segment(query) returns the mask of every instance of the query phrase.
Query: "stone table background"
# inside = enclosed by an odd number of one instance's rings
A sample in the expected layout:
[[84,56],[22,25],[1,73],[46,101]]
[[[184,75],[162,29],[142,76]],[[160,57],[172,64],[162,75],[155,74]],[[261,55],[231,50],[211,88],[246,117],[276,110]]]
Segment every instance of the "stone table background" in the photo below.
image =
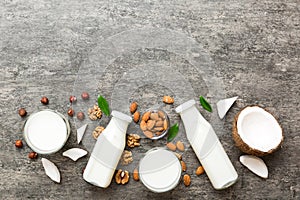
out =
[[[284,1],[280,0],[270,1],[239,0],[225,1],[218,0],[212,1],[203,0],[195,1],[167,1],[150,0],[146,1],[126,0],[100,1],[86,0],[60,1],[56,0],[46,1],[2,0],[0,4],[0,147],[0,199],[23,199],[27,198],[50,199],[132,199],[137,198],[148,199],[190,199],[194,198],[213,199],[300,199],[299,153],[300,147],[299,127],[300,115],[299,106],[300,94],[300,70],[299,66],[300,44],[300,5],[298,0]],[[69,105],[68,98],[72,93],[74,83],[81,65],[96,45],[107,38],[123,31],[146,26],[164,28],[180,32],[192,38],[205,48],[214,62],[216,73],[223,81],[227,98],[237,94],[240,98],[225,118],[225,131],[229,133],[221,136],[220,139],[239,174],[239,180],[234,186],[222,191],[217,191],[212,188],[206,175],[196,177],[193,173],[193,169],[187,169],[192,176],[192,185],[187,188],[181,183],[172,191],[162,194],[151,193],[139,182],[130,181],[126,186],[118,186],[113,182],[109,188],[101,189],[88,184],[82,178],[82,170],[89,157],[83,158],[75,163],[67,158],[61,156],[62,151],[72,147],[83,147],[76,144],[75,125],[71,119],[72,134],[66,145],[60,152],[46,157],[55,163],[60,169],[62,178],[61,184],[55,184],[44,173],[40,160],[31,161],[26,157],[30,150],[28,146],[17,150],[14,145],[14,140],[22,138],[21,128],[24,121],[17,114],[18,108],[25,107],[29,114],[45,108],[39,101],[41,96],[45,95],[49,97],[50,103],[47,107],[66,113]],[[231,137],[231,123],[234,116],[243,106],[258,104],[270,109],[278,116],[285,133],[285,140],[280,150],[264,159],[269,169],[269,179],[263,180],[254,175],[237,161],[242,153],[235,147]],[[187,165],[194,166],[197,161],[191,149],[189,148],[186,159]]]

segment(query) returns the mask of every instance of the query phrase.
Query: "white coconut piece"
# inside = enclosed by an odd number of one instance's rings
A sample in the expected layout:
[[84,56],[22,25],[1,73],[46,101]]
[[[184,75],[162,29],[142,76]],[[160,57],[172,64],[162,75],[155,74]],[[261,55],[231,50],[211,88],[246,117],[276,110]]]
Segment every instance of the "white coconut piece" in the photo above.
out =
[[268,170],[266,165],[262,159],[258,157],[251,155],[241,155],[239,161],[251,171],[255,174],[263,178],[268,178]]
[[218,114],[221,120],[222,119],[223,119],[226,114],[236,100],[237,100],[238,96],[235,96],[235,97],[224,99],[217,102],[217,106]]
[[80,143],[84,135],[85,131],[87,127],[87,124],[84,125],[77,129],[77,139],[78,145]]
[[63,153],[62,155],[66,157],[68,157],[74,161],[76,161],[80,158],[86,155],[87,153],[88,152],[84,150],[79,148],[73,148],[71,149],[70,149],[64,152]]
[[41,160],[46,174],[49,178],[58,183],[60,183],[60,173],[58,169],[54,163],[45,158],[42,158]]

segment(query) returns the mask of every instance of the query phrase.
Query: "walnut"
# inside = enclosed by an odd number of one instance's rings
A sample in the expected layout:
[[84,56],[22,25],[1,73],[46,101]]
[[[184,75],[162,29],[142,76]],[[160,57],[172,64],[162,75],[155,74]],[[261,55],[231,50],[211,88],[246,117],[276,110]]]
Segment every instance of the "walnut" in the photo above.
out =
[[94,105],[94,106],[93,108],[89,108],[88,111],[89,118],[92,120],[96,120],[101,118],[102,116],[102,112],[100,108],[99,109],[98,105]]
[[101,126],[97,126],[93,132],[94,133],[92,133],[94,138],[97,139],[101,133],[102,133],[105,128]]
[[140,136],[136,134],[130,134],[128,135],[127,136],[127,146],[133,148],[133,147],[137,147],[140,146],[139,140],[140,142]]
[[121,184],[123,185],[127,183],[128,183],[129,179],[129,172],[125,170],[124,171],[120,169],[119,169],[116,174],[115,176],[115,180],[117,184]]
[[132,153],[131,151],[125,150],[124,151],[121,157],[121,165],[127,165],[131,163],[132,161],[133,163]]

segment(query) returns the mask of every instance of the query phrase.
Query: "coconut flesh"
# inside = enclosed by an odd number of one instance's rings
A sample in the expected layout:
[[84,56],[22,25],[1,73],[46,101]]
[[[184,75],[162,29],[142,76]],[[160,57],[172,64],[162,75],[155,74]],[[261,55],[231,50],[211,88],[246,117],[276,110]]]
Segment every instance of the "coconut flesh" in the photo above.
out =
[[248,106],[236,115],[233,126],[233,138],[236,144],[243,152],[254,155],[259,156],[263,156],[271,153],[278,149],[283,140],[283,134],[282,129],[278,122],[273,115],[264,109],[258,106]]

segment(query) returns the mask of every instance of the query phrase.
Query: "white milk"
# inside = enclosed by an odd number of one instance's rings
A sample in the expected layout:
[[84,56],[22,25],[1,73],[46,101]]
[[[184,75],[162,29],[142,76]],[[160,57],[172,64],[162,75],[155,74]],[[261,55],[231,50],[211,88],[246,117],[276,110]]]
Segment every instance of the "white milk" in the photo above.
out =
[[127,128],[129,124],[132,120],[130,116],[124,114],[117,111],[112,111],[112,118],[109,123],[105,129],[98,138],[91,155],[83,175],[83,178],[88,182],[96,186],[105,188],[109,186],[113,177],[114,173],[123,151],[125,147],[126,135]]
[[64,116],[54,111],[50,110],[44,110],[33,114],[29,117],[24,126],[24,136],[26,143],[30,146],[32,150],[40,154],[48,154],[56,152],[61,149],[67,140],[69,136],[70,131],[70,127],[68,122]]
[[180,114],[183,121],[187,136],[188,139],[194,151],[204,168],[206,173],[215,189],[223,189],[228,187],[235,183],[238,177],[238,175],[236,171],[228,157],[223,147],[214,131],[212,127],[203,117],[197,109],[195,105],[196,102],[194,100],[190,100],[176,108],[176,112]]
[[139,175],[142,182],[148,189],[154,192],[158,193],[165,192],[171,190],[176,187],[180,179],[182,170],[181,165],[178,159],[173,152],[163,149],[159,148],[150,149],[146,154],[144,158],[142,158],[139,164]]

